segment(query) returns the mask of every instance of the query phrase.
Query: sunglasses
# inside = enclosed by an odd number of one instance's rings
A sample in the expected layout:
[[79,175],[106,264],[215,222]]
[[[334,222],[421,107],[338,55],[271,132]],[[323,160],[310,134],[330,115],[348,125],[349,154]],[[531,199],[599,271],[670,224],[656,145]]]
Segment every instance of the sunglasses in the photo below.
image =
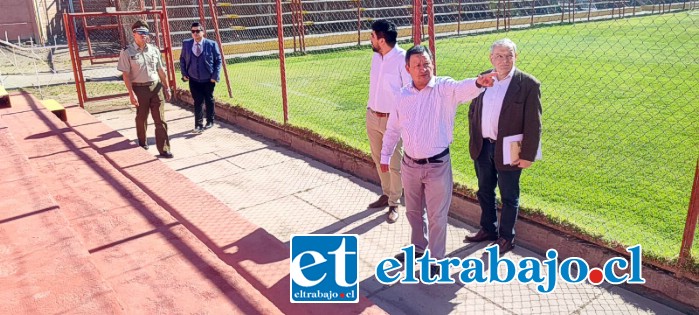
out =
[[192,33],[199,33],[202,31],[200,30],[191,30]]

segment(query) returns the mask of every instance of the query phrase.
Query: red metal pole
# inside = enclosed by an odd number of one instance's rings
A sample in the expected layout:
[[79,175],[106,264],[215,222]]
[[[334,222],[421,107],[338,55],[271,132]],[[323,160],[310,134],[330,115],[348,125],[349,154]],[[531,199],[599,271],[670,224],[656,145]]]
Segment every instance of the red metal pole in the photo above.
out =
[[222,66],[226,82],[228,94],[231,99],[232,97],[232,91],[229,78],[226,59],[220,35],[220,30],[218,21],[217,12],[214,5],[213,0],[208,0],[209,6],[210,11],[212,15],[214,28],[215,29],[216,39],[219,46],[222,60]]
[[77,36],[74,29],[72,31],[72,35],[75,47],[74,54],[76,57],[76,73],[81,87],[78,92],[80,93],[84,104],[88,100],[83,72],[82,67],[82,62],[80,56],[79,49],[79,45],[77,41]]
[[303,7],[302,0],[298,0],[298,13],[300,17],[300,24],[301,30],[300,34],[301,42],[301,49],[304,54],[306,52],[305,37],[305,23],[303,13]]
[[435,27],[434,22],[435,24],[434,7],[434,0],[427,0],[428,27],[429,45],[430,50],[432,54],[433,63],[434,69],[434,75],[438,74],[437,73],[437,60],[435,42]]
[[[293,43],[293,50],[295,54],[297,51],[297,42],[296,35],[299,34],[298,19],[296,15],[296,11],[295,4],[294,0],[291,0],[290,4],[289,5],[291,13],[292,25],[291,31],[292,35]],[[300,45],[300,35],[298,39],[299,43],[299,47]]]
[[413,0],[414,10],[414,28],[413,37],[414,45],[420,45],[422,37],[422,25],[423,21],[422,10],[422,0]]
[[[128,44],[126,39],[124,35],[124,30],[122,20],[120,16],[114,16],[117,20],[119,39],[120,37],[120,47],[124,47]],[[120,1],[115,1],[115,7],[116,11],[120,11]]]
[[286,82],[285,59],[284,39],[283,30],[282,7],[281,0],[276,0],[277,29],[278,35],[278,41],[280,64],[281,87],[282,91],[283,110],[284,116],[284,124],[288,124],[288,109],[287,86]]
[[682,242],[678,263],[681,268],[685,266],[691,254],[692,245],[696,230],[697,222],[699,218],[699,159],[697,159],[697,163],[694,180],[688,211]]
[[207,25],[206,27],[206,22],[204,10],[204,6],[202,0],[198,0],[198,8],[200,20],[200,23],[204,29],[208,29]]
[[[154,15],[154,21],[153,23],[155,27],[155,37],[156,45],[157,47],[161,47],[160,39],[159,35],[160,31],[160,27],[158,19],[158,15]],[[156,2],[157,1],[153,0],[152,5],[152,10],[156,10],[157,6],[156,7]]]
[[166,62],[169,75],[170,84],[170,88],[174,91],[177,87],[177,83],[175,77],[174,60],[172,53],[172,41],[170,32],[169,27],[169,21],[167,11],[166,0],[161,0],[161,16],[163,31],[163,40],[166,57],[170,60]]
[[80,107],[84,109],[84,101],[82,97],[81,88],[80,82],[77,69],[76,62],[80,62],[80,59],[76,57],[75,50],[78,48],[74,48],[74,30],[72,22],[74,20],[66,13],[64,13],[63,17],[67,40],[69,51],[71,58],[71,64],[73,71],[77,94]]
[[[91,43],[89,37],[87,21],[84,15],[82,19],[83,21],[83,28],[85,39],[87,43],[88,56],[93,57]],[[83,0],[80,0],[81,12],[85,13]]]

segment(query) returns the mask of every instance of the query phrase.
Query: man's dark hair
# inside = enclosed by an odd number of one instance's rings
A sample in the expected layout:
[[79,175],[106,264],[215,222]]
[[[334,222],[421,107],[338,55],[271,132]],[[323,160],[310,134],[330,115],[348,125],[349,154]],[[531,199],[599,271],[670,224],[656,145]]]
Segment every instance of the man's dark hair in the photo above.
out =
[[191,24],[191,28],[193,28],[197,27],[201,29],[202,31],[204,30],[204,26],[202,25],[198,22],[195,22]]
[[409,64],[410,57],[413,55],[421,55],[425,52],[430,58],[430,60],[432,60],[432,56],[431,52],[426,46],[420,45],[416,45],[407,50],[406,52],[406,56],[405,58],[406,64]]
[[398,34],[396,25],[392,22],[387,20],[381,19],[375,21],[372,25],[372,29],[375,33],[377,38],[384,38],[388,46],[394,47],[397,41]]

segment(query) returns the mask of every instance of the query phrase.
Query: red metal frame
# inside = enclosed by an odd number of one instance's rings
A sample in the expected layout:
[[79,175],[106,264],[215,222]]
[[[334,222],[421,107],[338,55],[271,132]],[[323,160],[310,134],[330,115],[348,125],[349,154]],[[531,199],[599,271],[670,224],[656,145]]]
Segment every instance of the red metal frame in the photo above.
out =
[[198,0],[198,8],[200,20],[200,23],[204,29],[208,29],[206,22],[204,9],[204,5],[202,0]]
[[[124,93],[94,97],[89,97],[86,90],[82,64],[84,60],[90,60],[91,63],[102,63],[113,62],[118,55],[110,54],[111,55],[94,56],[90,48],[89,37],[85,39],[88,43],[88,56],[80,56],[79,44],[78,44],[75,27],[66,27],[66,33],[76,87],[76,90],[80,106],[84,108],[86,102],[100,100],[122,97],[128,95]],[[164,1],[162,1],[162,10],[126,11],[109,13],[103,12],[73,13],[64,13],[64,25],[74,25],[74,19],[84,19],[98,17],[115,17],[124,16],[141,15],[145,16],[152,15],[160,17],[161,27],[163,31],[163,46],[159,49],[165,56],[166,70],[169,86],[175,89],[176,85],[171,43],[166,9]],[[157,24],[156,27],[156,37],[159,37]]]
[[[222,43],[219,29],[218,16],[213,0],[208,0],[209,6],[210,11],[212,15],[214,28],[215,29],[216,39],[219,47],[222,60],[222,66],[226,82],[227,88],[228,93],[230,98],[232,98],[232,92],[228,73],[227,69],[227,65],[224,51]],[[173,75],[174,73],[174,66],[173,68]],[[169,32],[168,35],[169,38]]]
[[[292,30],[295,29],[298,35],[299,39],[299,50],[305,53],[306,49],[305,40],[305,23],[303,13],[303,6],[301,0],[291,0],[290,5],[292,16]],[[294,40],[294,46],[295,44],[295,38]]]
[[434,7],[434,0],[427,0],[428,25],[429,47],[432,54],[433,63],[434,71],[435,76],[437,74],[437,70],[435,38],[435,30],[434,26],[435,22]]
[[420,45],[422,37],[422,0],[413,0],[413,45]]
[[75,60],[79,60],[78,59],[75,54],[73,43],[75,41],[74,30],[76,29],[69,24],[72,19],[69,18],[67,14],[63,14],[63,21],[66,28],[66,35],[69,51],[71,58],[71,65],[73,70],[74,78],[76,85],[76,92],[78,97],[79,105],[80,103],[82,108],[84,103],[82,96],[79,81],[80,83],[80,76],[77,70]]
[[[119,29],[121,45],[123,46],[125,43],[125,39],[121,31],[121,23],[118,18],[116,24],[101,25],[91,26],[87,24],[87,16],[83,16],[82,20],[83,24],[83,30],[85,38],[87,43],[89,59],[92,65],[97,63],[93,61],[100,58],[93,55],[92,44],[90,40],[89,33],[90,30]],[[80,9],[82,13],[89,13],[84,10],[85,5],[83,0],[80,0]],[[118,0],[114,7],[118,9]],[[95,13],[102,13],[100,12],[92,12]]]
[[697,165],[696,165],[694,181],[687,215],[680,253],[678,260],[678,264],[680,268],[685,267],[691,255],[691,251],[699,217],[699,159],[697,159]]
[[288,124],[288,106],[287,87],[285,65],[285,58],[284,39],[282,13],[282,5],[281,0],[276,0],[277,29],[278,35],[278,43],[280,63],[280,67],[281,83],[284,119],[284,124]]

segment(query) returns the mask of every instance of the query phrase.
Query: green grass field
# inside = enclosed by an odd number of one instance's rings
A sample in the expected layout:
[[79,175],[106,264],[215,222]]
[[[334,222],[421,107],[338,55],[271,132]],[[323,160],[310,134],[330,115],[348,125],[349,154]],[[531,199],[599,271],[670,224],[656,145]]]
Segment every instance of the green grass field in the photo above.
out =
[[[488,47],[496,38],[509,37],[519,45],[518,68],[535,75],[542,83],[543,113],[543,159],[524,173],[522,180],[522,206],[541,213],[556,221],[573,225],[590,234],[627,245],[642,244],[647,254],[670,261],[678,254],[687,211],[695,163],[699,153],[699,60],[697,53],[699,38],[699,15],[684,13],[540,28],[437,40],[437,73],[460,79],[473,76],[489,68]],[[311,129],[322,135],[368,152],[369,148],[365,133],[364,120],[371,52],[367,47],[286,58],[287,77],[291,124]],[[247,60],[229,65],[235,98],[228,99],[223,83],[216,90],[217,98],[241,106],[278,121],[283,120],[278,59]],[[468,154],[467,104],[458,111],[452,154],[455,180],[475,189],[476,183],[472,162]],[[692,252],[699,257],[699,236]]]

